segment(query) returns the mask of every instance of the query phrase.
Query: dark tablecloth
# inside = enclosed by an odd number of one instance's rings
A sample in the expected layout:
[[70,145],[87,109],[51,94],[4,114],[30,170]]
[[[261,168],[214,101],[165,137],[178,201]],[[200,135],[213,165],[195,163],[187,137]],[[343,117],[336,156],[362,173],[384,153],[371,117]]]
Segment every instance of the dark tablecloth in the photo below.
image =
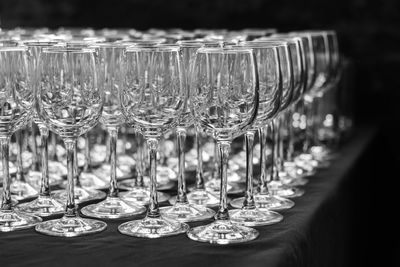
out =
[[[259,227],[260,235],[258,239],[248,243],[225,246],[212,245],[191,241],[184,235],[152,240],[135,238],[122,235],[117,231],[117,226],[127,220],[115,221],[107,221],[108,227],[106,231],[95,235],[68,239],[41,235],[31,229],[8,233],[0,233],[0,266],[131,266],[205,266],[209,267],[218,266],[240,267],[245,266],[285,266],[348,266],[355,237],[352,231],[357,228],[355,217],[358,211],[353,209],[355,200],[351,185],[353,176],[357,175],[361,165],[365,167],[365,159],[371,152],[369,148],[376,135],[377,130],[373,127],[364,127],[357,130],[352,138],[339,149],[329,168],[320,170],[310,179],[310,183],[305,186],[306,195],[295,199],[296,204],[294,208],[283,212],[284,220],[276,225]],[[191,224],[191,226],[207,223],[207,222]]]

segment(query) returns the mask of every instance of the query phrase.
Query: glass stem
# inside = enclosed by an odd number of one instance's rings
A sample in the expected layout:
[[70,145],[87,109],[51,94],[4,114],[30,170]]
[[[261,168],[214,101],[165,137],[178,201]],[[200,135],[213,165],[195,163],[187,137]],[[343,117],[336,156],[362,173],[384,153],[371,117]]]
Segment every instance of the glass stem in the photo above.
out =
[[70,139],[65,141],[65,145],[67,150],[67,167],[68,171],[67,180],[67,199],[65,216],[70,217],[76,217],[77,215],[74,192],[74,180],[75,174],[74,176],[75,169],[76,145],[76,140],[72,140]]
[[246,189],[244,198],[243,207],[245,209],[254,209],[255,205],[253,193],[253,148],[255,132],[255,131],[250,130],[252,131],[247,131],[245,135],[246,155]]
[[57,142],[56,135],[53,133],[51,133],[50,136],[51,139],[50,139],[52,150],[51,149],[50,159],[54,161],[58,161],[57,159],[57,155],[56,151],[57,147]]
[[47,197],[51,196],[50,195],[49,175],[48,160],[48,141],[49,131],[47,127],[43,125],[38,127],[40,128],[39,129],[41,138],[41,160],[42,166],[41,175],[42,173],[41,179],[40,192],[40,196]]
[[9,173],[9,137],[1,137],[0,139],[1,155],[2,159],[3,181],[3,186],[2,201],[1,210],[4,211],[10,211],[12,210],[11,199],[11,193],[10,189],[11,181]]
[[307,154],[312,145],[313,135],[313,129],[312,131],[313,123],[313,117],[312,104],[313,102],[311,98],[307,101],[305,101],[304,106],[304,113],[306,117],[305,130],[305,140],[303,144],[303,152]]
[[267,126],[263,126],[265,127],[260,127],[258,131],[259,131],[260,152],[260,183],[259,188],[260,194],[269,194],[268,185],[269,179],[267,173],[267,160],[266,153],[267,147],[266,143],[267,139]]
[[186,138],[186,129],[181,128],[177,128],[177,138],[178,160],[178,184],[177,199],[176,201],[180,203],[186,203],[188,202],[186,194],[186,190],[185,171],[185,155],[184,146]]
[[31,139],[32,155],[32,160],[33,162],[32,167],[34,171],[39,171],[38,147],[38,145],[36,139],[36,129],[35,125],[32,120],[32,122],[29,127],[31,128],[31,136],[30,141]]
[[84,169],[83,167],[84,172],[91,172],[91,162],[90,145],[90,137],[89,133],[87,133],[84,135],[85,139],[85,160]]
[[196,141],[197,158],[196,175],[196,189],[200,190],[204,190],[204,184],[203,165],[203,160],[202,155],[203,151],[202,144],[202,134],[200,129],[196,129],[195,137]]
[[281,162],[280,152],[281,148],[281,137],[279,132],[280,128],[280,117],[278,117],[273,119],[271,125],[270,124],[271,129],[271,133],[273,137],[272,147],[273,147],[272,152],[273,158],[272,156],[271,169],[272,180],[277,181],[279,181],[279,173]]
[[288,162],[292,162],[294,157],[294,132],[292,124],[293,116],[293,115],[295,111],[295,105],[288,109],[288,110],[286,114],[285,115],[285,127],[287,127],[288,137],[288,142],[287,146],[286,157],[285,157]]
[[137,142],[137,162],[136,167],[137,171],[136,186],[139,187],[144,187],[144,177],[145,167],[145,163],[144,158],[145,160],[144,151],[144,144],[142,136],[139,133],[135,132],[135,134]]
[[313,117],[312,124],[312,135],[313,145],[317,146],[320,145],[319,139],[318,132],[320,125],[319,123],[321,122],[320,118],[319,109],[319,104],[321,101],[321,97],[315,97],[312,103],[312,119]]
[[214,168],[212,178],[217,179],[217,180],[220,179],[220,172],[221,168],[220,166],[220,162],[219,158],[220,158],[218,145],[217,142],[214,142]]
[[156,218],[160,217],[159,206],[157,196],[157,168],[156,161],[158,146],[158,140],[154,138],[152,138],[147,140],[148,150],[149,148],[150,166],[150,201],[148,210],[147,215],[147,217]]
[[110,179],[109,196],[112,197],[118,197],[118,189],[116,175],[117,156],[116,149],[117,147],[118,129],[117,127],[109,127],[108,130],[110,137],[109,135],[110,161]]
[[23,153],[23,141],[22,130],[18,130],[16,133],[17,152],[17,167],[16,180],[21,182],[25,182],[25,178],[23,168],[22,151]]
[[80,179],[80,175],[78,163],[77,148],[77,140],[75,140],[74,152],[73,163],[74,174],[75,180],[75,184],[77,187],[81,187]]
[[228,141],[218,141],[219,159],[220,164],[221,168],[220,175],[221,182],[220,187],[220,206],[218,211],[214,218],[217,220],[229,220],[229,214],[227,204],[228,206],[227,197],[227,179],[228,163],[231,143]]

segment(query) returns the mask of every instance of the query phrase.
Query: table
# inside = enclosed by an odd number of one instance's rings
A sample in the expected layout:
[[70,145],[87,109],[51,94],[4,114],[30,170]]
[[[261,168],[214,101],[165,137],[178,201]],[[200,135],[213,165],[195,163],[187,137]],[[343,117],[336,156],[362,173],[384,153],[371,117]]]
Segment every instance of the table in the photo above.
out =
[[[284,220],[278,224],[257,228],[260,232],[259,238],[252,242],[226,246],[211,245],[192,241],[184,235],[152,240],[135,238],[122,235],[117,230],[118,225],[127,220],[107,221],[108,227],[106,231],[95,235],[68,239],[41,235],[31,229],[8,233],[0,233],[0,266],[118,266],[208,266],[227,266],[231,267],[242,266],[346,266],[351,253],[351,249],[354,239],[352,232],[355,226],[357,213],[352,208],[351,202],[354,195],[350,186],[352,179],[364,158],[370,153],[369,148],[377,134],[377,128],[369,126],[357,129],[352,138],[339,149],[329,168],[319,170],[316,175],[310,178],[310,183],[305,186],[306,195],[295,199],[296,204],[294,208],[283,212]],[[194,226],[210,222],[206,222],[189,224]]]

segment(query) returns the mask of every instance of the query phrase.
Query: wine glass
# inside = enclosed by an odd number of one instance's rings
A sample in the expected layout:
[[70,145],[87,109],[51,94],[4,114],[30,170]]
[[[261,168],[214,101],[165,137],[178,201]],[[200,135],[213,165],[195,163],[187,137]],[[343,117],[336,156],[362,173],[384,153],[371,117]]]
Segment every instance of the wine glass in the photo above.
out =
[[[178,125],[176,130],[177,136],[178,164],[178,190],[176,200],[172,207],[164,207],[160,209],[162,215],[168,218],[170,218],[184,222],[197,221],[208,219],[214,216],[215,212],[209,208],[192,203],[189,202],[186,194],[185,167],[185,160],[184,143],[186,138],[187,130],[193,123],[193,117],[190,110],[190,103],[186,102],[185,105],[185,109],[179,119]],[[190,92],[190,78],[189,76],[191,68],[193,64],[194,57],[196,52],[199,47],[199,44],[194,43],[180,42],[179,44],[181,51],[183,74],[183,85],[189,96]],[[200,47],[203,46],[201,43]]]
[[190,100],[195,121],[197,126],[208,130],[217,141],[221,165],[220,175],[221,179],[220,206],[215,217],[215,221],[208,225],[192,228],[187,233],[189,238],[196,241],[220,244],[226,244],[246,242],[255,239],[259,234],[257,230],[248,227],[235,224],[231,222],[227,205],[227,175],[230,146],[233,139],[246,131],[251,125],[256,117],[259,101],[257,68],[255,56],[252,50],[229,48],[200,48],[197,52],[191,77],[191,86],[192,90]]
[[30,87],[30,83],[32,78],[29,74],[29,56],[27,47],[13,44],[9,45],[4,43],[0,43],[0,133],[0,144],[2,164],[3,180],[3,189],[0,212],[0,232],[7,232],[32,227],[41,221],[41,218],[33,215],[27,214],[14,210],[10,192],[11,178],[9,172],[9,144],[11,135],[18,130],[25,126],[30,119],[33,107],[34,94]]
[[[283,82],[291,79],[289,52],[287,43],[278,41],[252,41],[254,42],[243,43],[244,46],[248,45],[257,51],[260,77],[260,85],[261,95],[259,117],[257,118],[255,126],[258,130],[260,145],[260,179],[257,193],[253,196],[256,207],[260,210],[284,210],[294,207],[294,202],[288,199],[284,198],[272,193],[269,188],[269,184],[274,176],[274,167],[272,163],[268,174],[267,169],[267,135],[268,126],[271,122],[279,113],[282,101],[282,93],[287,83]],[[230,205],[238,209],[251,202],[251,198],[240,197],[231,201]],[[246,196],[252,196],[248,192]]]
[[119,128],[124,122],[120,107],[118,90],[122,85],[122,77],[119,75],[123,74],[122,65],[124,52],[126,47],[125,45],[109,43],[102,43],[92,46],[97,49],[99,62],[98,67],[98,76],[99,86],[105,95],[102,114],[100,122],[106,126],[109,135],[110,159],[111,165],[109,193],[106,199],[96,204],[88,205],[81,209],[82,214],[91,217],[112,219],[128,217],[145,212],[145,207],[141,205],[137,205],[132,202],[129,203],[120,198],[116,175],[117,153],[116,153],[118,133]]
[[98,85],[98,79],[96,74],[95,49],[81,48],[52,47],[43,49],[39,59],[38,73],[39,85],[36,96],[37,106],[37,112],[40,118],[50,130],[58,134],[64,141],[67,151],[67,158],[68,176],[66,209],[63,218],[51,220],[36,225],[36,231],[48,235],[54,236],[73,237],[96,233],[102,231],[107,227],[106,223],[97,220],[82,218],[78,215],[74,194],[74,182],[76,142],[79,136],[83,135],[96,125],[103,109],[104,93]]
[[[287,45],[286,49],[282,54],[282,64],[286,64],[287,68],[282,68],[282,94],[280,106],[279,115],[283,114],[291,104],[294,98],[296,85],[301,78],[300,71],[301,71],[300,50],[298,40],[293,40],[289,39],[285,40],[278,40],[271,38],[264,38],[257,41],[262,42],[267,42],[274,44],[283,43]],[[273,139],[272,148],[271,178],[268,185],[270,190],[273,194],[285,197],[297,197],[304,194],[304,190],[299,188],[282,183],[280,176],[280,171],[282,170],[283,154],[283,144],[281,132],[281,116],[275,116],[268,125]],[[292,53],[296,56],[292,59]],[[293,68],[296,63],[297,69]]]
[[257,66],[259,81],[259,103],[257,116],[253,123],[251,128],[247,130],[245,134],[246,154],[246,189],[244,198],[241,199],[243,204],[241,208],[230,211],[231,220],[236,223],[242,224],[248,226],[257,226],[274,224],[282,220],[283,216],[276,212],[271,211],[267,209],[259,209],[256,204],[253,192],[253,153],[254,137],[259,127],[264,125],[272,118],[276,115],[279,110],[281,92],[281,69],[277,47],[262,43],[251,42],[241,43],[237,49],[252,49],[257,59]]
[[130,221],[120,225],[118,229],[123,234],[139,237],[155,238],[183,233],[189,229],[188,225],[162,216],[159,210],[156,187],[157,183],[157,175],[156,158],[159,140],[164,133],[176,126],[181,115],[185,111],[186,105],[187,93],[183,85],[182,67],[179,48],[175,47],[134,46],[127,49],[124,69],[124,84],[120,89],[120,101],[123,113],[127,120],[131,124],[143,135],[146,140],[149,152],[150,162],[150,203],[145,219]]
[[[41,139],[41,174],[34,171],[29,171],[27,179],[34,183],[38,183],[36,179],[39,179],[40,192],[38,198],[32,201],[18,205],[18,209],[24,212],[37,215],[43,217],[45,217],[57,214],[62,214],[64,211],[64,205],[53,198],[50,188],[50,181],[54,183],[62,180],[62,177],[54,174],[50,175],[49,172],[48,149],[48,141],[49,131],[47,127],[38,116],[35,109],[34,112],[33,119],[38,126]],[[38,68],[38,62],[40,55],[42,49],[56,45],[59,42],[49,41],[30,41],[28,42],[24,42],[29,49],[32,55],[33,61],[30,72],[34,78],[32,85],[35,93],[38,89],[39,83],[37,70]]]

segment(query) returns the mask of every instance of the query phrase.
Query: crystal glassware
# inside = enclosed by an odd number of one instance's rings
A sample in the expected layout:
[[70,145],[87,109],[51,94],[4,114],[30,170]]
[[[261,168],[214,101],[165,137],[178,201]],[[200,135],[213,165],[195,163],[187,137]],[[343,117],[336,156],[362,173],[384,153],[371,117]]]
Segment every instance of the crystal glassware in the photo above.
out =
[[246,242],[255,239],[259,234],[257,230],[232,223],[229,215],[227,199],[227,180],[228,160],[231,142],[236,137],[240,135],[250,127],[256,116],[259,102],[257,68],[255,56],[252,50],[229,48],[200,48],[197,52],[191,77],[191,86],[193,90],[190,97],[190,101],[196,124],[200,127],[208,130],[217,141],[219,153],[221,185],[220,196],[220,206],[215,217],[215,221],[207,225],[192,228],[187,233],[189,238],[196,241],[220,244],[226,244]]
[[128,48],[126,54],[124,77],[124,83],[120,90],[120,100],[123,113],[128,123],[134,126],[145,138],[148,146],[150,161],[150,202],[145,219],[126,222],[118,227],[119,231],[123,234],[139,237],[155,238],[183,233],[189,229],[189,225],[174,220],[165,218],[160,214],[157,196],[156,158],[159,140],[164,133],[177,125],[179,118],[184,111],[187,98],[187,93],[183,85],[182,68],[179,48],[173,46],[169,47],[140,46]]
[[39,117],[50,130],[58,134],[64,141],[67,151],[68,182],[67,189],[66,209],[63,218],[51,220],[36,225],[36,231],[48,235],[54,236],[73,237],[96,233],[102,231],[107,227],[106,223],[97,220],[82,218],[78,215],[74,194],[74,173],[75,169],[74,164],[77,138],[96,125],[100,116],[103,107],[104,95],[97,83],[95,53],[95,49],[58,47],[56,48],[44,48],[39,59],[38,89],[36,94],[37,112]]
[[109,192],[107,198],[99,203],[88,205],[81,209],[82,214],[90,217],[111,219],[122,218],[136,215],[145,212],[144,206],[124,201],[119,195],[116,173],[117,161],[117,155],[116,150],[117,146],[118,130],[124,121],[120,108],[118,89],[122,86],[123,78],[119,75],[123,74],[122,63],[124,52],[126,47],[125,45],[109,43],[103,43],[94,45],[98,52],[98,74],[99,86],[105,95],[102,114],[100,120],[102,124],[106,126],[109,135],[110,159],[111,170],[110,173],[110,183]]
[[33,101],[34,97],[33,90],[29,87],[32,78],[29,74],[29,60],[28,47],[20,46],[16,44],[8,44],[0,43],[0,82],[1,86],[0,91],[0,143],[2,164],[3,188],[0,212],[0,231],[6,232],[33,227],[38,223],[41,222],[41,218],[34,215],[27,214],[14,210],[11,198],[11,193],[10,189],[11,183],[11,178],[9,172],[9,144],[11,135],[18,130],[25,126],[30,119],[33,107]]

